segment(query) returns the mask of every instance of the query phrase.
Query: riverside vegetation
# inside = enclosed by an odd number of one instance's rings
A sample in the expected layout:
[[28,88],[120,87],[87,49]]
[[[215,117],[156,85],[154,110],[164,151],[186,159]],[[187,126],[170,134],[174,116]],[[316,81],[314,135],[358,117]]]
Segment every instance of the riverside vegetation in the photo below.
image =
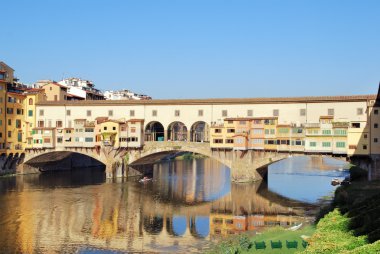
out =
[[[262,234],[251,237],[246,235],[242,235],[236,238],[230,238],[212,249],[209,253],[272,253],[329,254],[333,254],[337,253],[348,254],[373,254],[380,253],[380,181],[366,181],[367,172],[355,166],[351,166],[350,172],[352,184],[347,186],[341,186],[336,190],[334,199],[330,205],[322,209],[318,217],[316,226],[308,226],[294,232],[279,228],[269,229]],[[305,250],[301,245],[296,249],[287,249],[284,243],[286,240],[294,240],[301,241],[301,235],[312,235],[307,241],[308,245]],[[283,246],[282,250],[271,249],[270,241],[275,241],[282,240]],[[268,244],[266,250],[256,250],[254,242],[264,241]]]

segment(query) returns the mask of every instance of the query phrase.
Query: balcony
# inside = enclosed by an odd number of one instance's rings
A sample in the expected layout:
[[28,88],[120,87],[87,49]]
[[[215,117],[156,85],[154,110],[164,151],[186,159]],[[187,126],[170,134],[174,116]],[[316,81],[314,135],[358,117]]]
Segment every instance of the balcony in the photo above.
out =
[[305,128],[320,128],[320,123],[306,123],[305,126]]

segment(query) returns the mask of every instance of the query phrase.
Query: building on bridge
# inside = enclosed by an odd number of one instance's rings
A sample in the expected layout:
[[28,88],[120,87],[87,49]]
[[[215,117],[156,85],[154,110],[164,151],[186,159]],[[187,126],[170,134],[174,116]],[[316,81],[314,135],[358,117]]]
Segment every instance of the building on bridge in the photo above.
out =
[[[37,105],[38,111],[37,117],[38,123],[45,123],[44,128],[72,128],[76,139],[87,140],[89,144],[96,146],[95,141],[104,140],[104,145],[116,147],[142,147],[145,141],[173,141],[210,142],[210,149],[227,149],[243,151],[248,150],[260,150],[284,152],[298,152],[343,155],[361,155],[380,154],[378,109],[373,107],[376,99],[376,95],[364,95],[362,96],[339,96],[267,99],[263,98],[253,99],[170,100],[128,101],[86,101],[62,103],[58,102],[42,102]],[[98,138],[91,132],[92,137],[87,137],[87,132],[77,133],[83,129],[73,128],[72,123],[80,119],[85,119],[93,123],[98,119],[107,119],[98,123]],[[124,131],[135,122],[139,123],[135,130]],[[123,133],[136,133],[133,137]]]

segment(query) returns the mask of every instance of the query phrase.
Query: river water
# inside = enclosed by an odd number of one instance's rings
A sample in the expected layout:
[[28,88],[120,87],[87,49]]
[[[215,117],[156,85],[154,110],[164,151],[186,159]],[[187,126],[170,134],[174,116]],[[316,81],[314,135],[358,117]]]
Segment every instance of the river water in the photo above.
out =
[[316,211],[320,202],[331,196],[335,188],[329,184],[332,178],[344,178],[348,173],[343,170],[344,162],[318,157],[294,157],[274,164],[269,168],[268,181],[249,184],[234,184],[230,182],[230,170],[221,164],[208,158],[178,161],[162,162],[153,166],[153,181],[141,184],[136,180],[120,181],[107,181],[103,172],[92,169],[79,169],[71,171],[12,177],[0,178],[0,253],[123,253],[131,251],[172,253],[192,252],[197,253],[226,236],[243,232],[257,232],[276,225],[287,227],[310,222],[310,218]]

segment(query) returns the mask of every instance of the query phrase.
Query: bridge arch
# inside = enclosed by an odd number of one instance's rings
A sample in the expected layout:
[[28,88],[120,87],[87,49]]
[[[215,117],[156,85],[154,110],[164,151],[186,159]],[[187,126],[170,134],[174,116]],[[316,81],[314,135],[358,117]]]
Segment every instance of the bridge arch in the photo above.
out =
[[91,166],[102,167],[104,166],[104,170],[107,164],[95,150],[96,149],[71,149],[62,151],[52,150],[41,150],[29,151],[25,156],[22,163],[23,167],[23,173],[31,173],[40,171],[50,171],[56,169],[59,164],[64,170],[73,168],[78,167],[87,167]]
[[202,121],[198,121],[194,123],[193,123],[190,129],[190,141],[193,142],[208,142],[209,140],[209,126],[206,122]]
[[152,121],[148,123],[147,123],[144,130],[145,136],[145,141],[164,141],[165,133],[164,125],[161,122],[157,121]]
[[157,235],[161,233],[163,229],[164,225],[164,221],[162,217],[160,216],[144,216],[143,220],[143,224],[144,230],[148,233],[153,235]]
[[210,218],[207,216],[196,216],[190,218],[189,225],[191,235],[196,238],[205,238],[209,235],[210,231]]
[[188,139],[188,129],[186,125],[182,122],[178,121],[176,121],[169,124],[167,130],[168,136],[168,140],[173,141],[187,141]]
[[174,215],[170,218],[166,218],[166,229],[169,235],[177,236],[181,236],[185,234],[187,229],[187,220],[186,216],[180,216]]

